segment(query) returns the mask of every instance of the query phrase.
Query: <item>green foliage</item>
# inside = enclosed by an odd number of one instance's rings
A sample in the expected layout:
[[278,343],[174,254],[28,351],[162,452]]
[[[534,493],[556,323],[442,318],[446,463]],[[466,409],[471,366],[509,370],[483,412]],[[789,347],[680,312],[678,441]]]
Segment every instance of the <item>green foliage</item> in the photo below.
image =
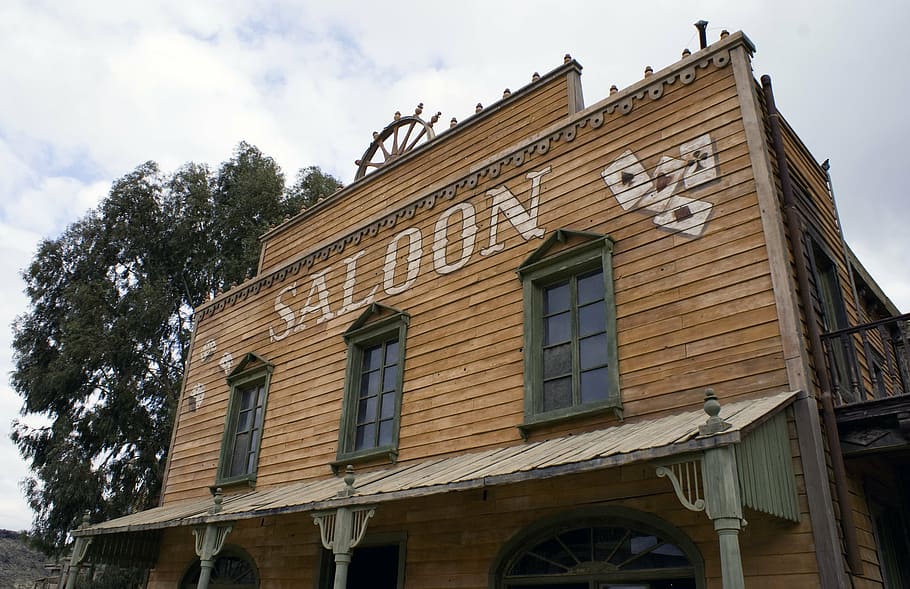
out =
[[335,178],[322,172],[318,167],[312,166],[299,170],[295,181],[288,191],[288,198],[296,208],[301,209],[308,208],[316,203],[321,198],[332,194],[342,186]]
[[67,228],[60,237],[43,241],[23,276],[31,307],[13,323],[15,364],[10,382],[23,399],[22,413],[41,415],[50,425],[35,428],[16,420],[11,437],[31,466],[31,476],[23,482],[28,501],[36,513],[31,536],[50,554],[63,548],[66,535],[86,508],[92,511],[92,520],[111,518],[156,505],[192,327],[192,309],[226,286],[246,279],[258,266],[259,237],[269,226],[299,212],[302,202],[332,193],[338,182],[315,167],[301,171],[297,181],[307,188],[285,191],[283,174],[275,161],[243,142],[214,175],[206,166],[189,163],[168,177],[151,161],[116,181],[98,208]]
[[76,589],[138,589],[142,587],[145,577],[145,571],[141,569],[123,568],[115,566],[106,566],[102,565],[84,572],[78,577],[75,585]]

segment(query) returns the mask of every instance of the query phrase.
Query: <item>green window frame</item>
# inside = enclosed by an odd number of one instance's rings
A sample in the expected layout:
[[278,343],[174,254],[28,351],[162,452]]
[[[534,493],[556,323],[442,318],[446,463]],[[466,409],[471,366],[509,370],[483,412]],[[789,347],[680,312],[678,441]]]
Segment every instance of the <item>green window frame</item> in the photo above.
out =
[[410,319],[408,313],[375,302],[358,318],[344,334],[347,350],[345,386],[336,462],[332,466],[337,469],[340,465],[387,456],[391,462],[397,461],[407,330]]
[[611,410],[620,418],[622,410],[619,379],[612,263],[613,240],[609,236],[559,229],[520,266],[518,271],[523,287],[524,309],[524,352],[525,420],[521,427],[523,434],[535,426],[575,416]]
[[249,353],[227,377],[230,393],[215,484],[221,486],[244,483],[254,485],[256,478],[269,388],[273,365],[256,354]]

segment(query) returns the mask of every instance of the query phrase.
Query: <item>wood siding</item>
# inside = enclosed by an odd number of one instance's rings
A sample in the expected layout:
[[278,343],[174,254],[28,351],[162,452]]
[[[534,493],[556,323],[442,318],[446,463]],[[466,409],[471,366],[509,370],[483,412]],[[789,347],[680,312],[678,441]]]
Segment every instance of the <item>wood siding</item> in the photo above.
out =
[[[319,324],[320,310],[302,317],[306,327],[274,341],[268,330],[280,336],[287,328],[275,305],[278,294],[296,283],[296,296],[287,290],[281,300],[299,314],[316,274],[323,271],[332,313],[342,306],[347,259],[360,251],[351,301],[361,302],[375,286],[375,301],[409,312],[399,451],[400,462],[522,442],[517,426],[523,421],[522,291],[515,270],[543,241],[522,236],[501,213],[498,226],[499,252],[484,256],[478,252],[488,246],[491,221],[488,190],[504,185],[528,208],[531,171],[551,170],[541,178],[538,226],[548,235],[559,227],[612,235],[621,392],[626,419],[635,420],[701,404],[704,387],[714,387],[723,401],[786,390],[788,383],[754,183],[731,67],[707,64],[690,84],[666,84],[661,97],[636,100],[630,114],[606,114],[601,128],[580,127],[573,141],[554,142],[546,154],[536,154],[520,166],[504,165],[498,178],[489,178],[403,220],[284,280],[263,288],[199,323],[187,375],[187,394],[204,393],[194,412],[182,399],[164,501],[203,496],[214,482],[229,392],[219,361],[226,352],[236,361],[252,351],[274,364],[257,475],[257,488],[326,475],[336,453],[345,371],[345,345],[341,335],[364,309],[351,310]],[[479,164],[567,123],[567,84],[562,77],[533,90],[465,134],[440,135],[434,148],[360,185],[343,199],[314,211],[266,239],[263,268],[276,269],[477,168]],[[708,133],[714,143],[719,175],[715,181],[679,194],[711,203],[713,208],[702,236],[692,237],[660,229],[645,210],[623,210],[600,175],[625,150],[631,150],[651,174],[663,155],[679,156],[680,145]],[[445,275],[434,270],[433,247],[435,223],[445,211],[462,202],[474,206],[477,228],[473,253],[464,267]],[[409,290],[389,296],[382,287],[387,244],[405,228],[419,229],[423,244],[419,275]],[[612,413],[556,424],[533,435],[547,437],[615,423]],[[447,263],[454,263],[463,250],[460,212],[449,218]],[[405,282],[405,249],[399,249],[393,284]],[[217,348],[204,362],[201,351],[210,340]],[[603,108],[597,104],[581,115]]]
[[[378,507],[365,540],[387,534],[406,535],[405,582],[406,589],[481,589],[489,587],[489,573],[502,549],[511,538],[539,520],[577,509],[617,506],[645,513],[659,513],[662,519],[689,536],[703,557],[708,589],[722,589],[718,541],[712,523],[703,512],[691,512],[682,507],[666,479],[656,478],[653,466],[640,464],[540,481],[382,504]],[[792,587],[795,582],[808,589],[819,586],[804,483],[798,457],[794,458],[801,514],[800,523],[784,522],[756,512],[745,512],[749,523],[741,537],[744,573],[747,587]],[[261,576],[261,588],[278,589],[314,587],[321,551],[317,529],[307,513],[237,522],[226,543],[240,547],[254,560]],[[152,573],[148,589],[173,589],[193,560],[192,535],[186,527],[166,531],[158,567]],[[791,443],[796,456],[795,428],[790,422]]]
[[[260,266],[264,270],[285,264],[323,241],[334,239],[358,226],[369,222],[386,211],[405,204],[435,185],[446,183],[464,171],[465,165],[472,165],[494,154],[498,150],[527,138],[531,129],[542,129],[569,117],[569,86],[565,75],[552,80],[542,80],[531,87],[529,92],[508,101],[502,111],[485,117],[475,123],[470,118],[461,122],[462,128],[442,130],[434,141],[399,165],[403,170],[393,173],[368,175],[329,207],[305,212],[292,222],[264,240]],[[491,111],[497,109],[495,104],[488,107]]]

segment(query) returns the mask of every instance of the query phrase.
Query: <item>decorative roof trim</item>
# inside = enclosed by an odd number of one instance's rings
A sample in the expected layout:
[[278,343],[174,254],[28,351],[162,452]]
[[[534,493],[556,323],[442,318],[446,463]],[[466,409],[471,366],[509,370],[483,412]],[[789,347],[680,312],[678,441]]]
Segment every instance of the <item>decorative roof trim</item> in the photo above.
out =
[[[500,156],[488,161],[454,182],[431,192],[336,240],[286,265],[244,283],[196,309],[197,319],[200,323],[227,307],[242,301],[277,282],[283,282],[288,276],[300,274],[301,269],[308,270],[316,264],[344,251],[350,245],[358,246],[364,237],[374,237],[384,230],[394,228],[399,221],[412,219],[419,210],[431,210],[439,200],[452,200],[463,189],[474,190],[483,180],[499,178],[504,167],[519,167],[535,156],[546,154],[556,144],[573,142],[579,132],[598,129],[603,126],[608,116],[628,115],[633,110],[635,103],[648,99],[654,102],[663,96],[665,87],[678,82],[686,86],[695,81],[698,71],[713,65],[720,69],[731,63],[730,50],[732,46],[745,44],[749,49],[755,49],[744,33],[738,32],[668,67],[588,108],[574,116],[566,123],[558,123]],[[348,190],[342,190],[322,204],[335,200]],[[394,167],[409,158],[402,158],[388,167]],[[413,154],[432,142],[410,152]],[[377,174],[365,176],[364,182]]]
[[461,121],[453,128],[446,128],[439,131],[433,140],[421,144],[402,156],[355,181],[266,232],[260,238],[261,242],[288,229],[302,219],[312,215],[322,209],[330,206],[370,181],[399,166],[434,146],[437,140],[455,136],[489,118],[524,97],[532,91],[540,88],[559,78],[573,72],[580,74],[582,67],[574,58],[536,79],[478,112]]

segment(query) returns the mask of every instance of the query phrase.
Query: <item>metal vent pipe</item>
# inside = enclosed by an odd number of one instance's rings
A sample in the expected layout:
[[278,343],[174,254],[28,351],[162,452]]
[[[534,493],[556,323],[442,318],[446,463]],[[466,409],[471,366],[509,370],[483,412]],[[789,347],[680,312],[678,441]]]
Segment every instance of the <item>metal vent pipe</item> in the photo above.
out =
[[700,20],[693,25],[698,29],[699,35],[700,49],[705,49],[707,46],[706,28],[709,22],[704,20]]

